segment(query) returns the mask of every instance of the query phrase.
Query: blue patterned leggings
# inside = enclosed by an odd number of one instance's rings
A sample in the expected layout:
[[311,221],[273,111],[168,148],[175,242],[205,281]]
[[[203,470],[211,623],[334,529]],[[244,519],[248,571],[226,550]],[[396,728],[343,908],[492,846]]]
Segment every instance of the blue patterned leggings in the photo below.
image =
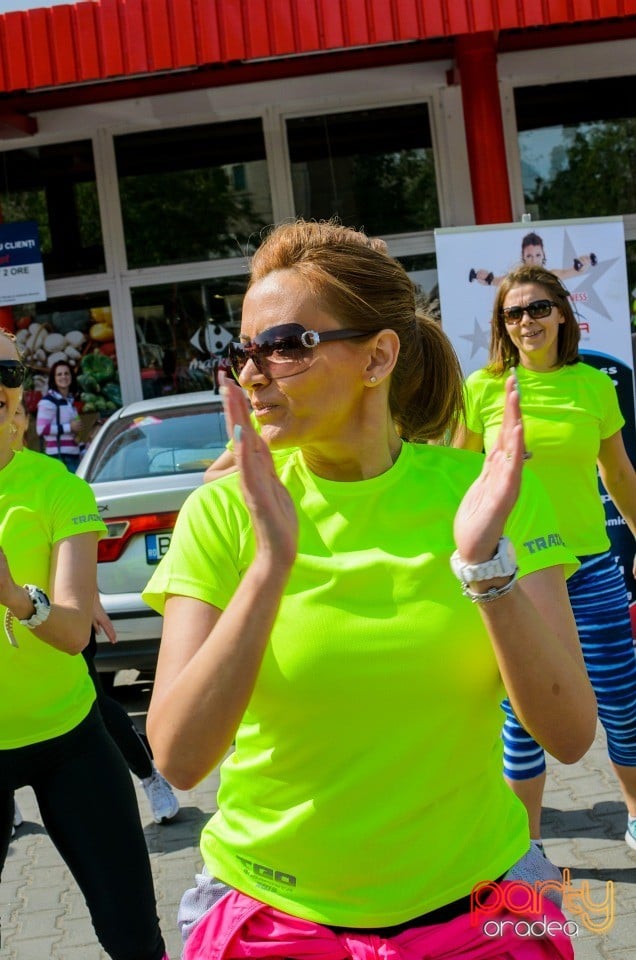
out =
[[[626,589],[622,575],[610,551],[602,554],[579,557],[582,565],[566,584],[578,630],[588,675],[597,698],[599,719],[605,729],[610,759],[618,765],[636,767],[636,662]],[[503,729],[504,753],[504,773],[510,780],[526,780],[542,774],[545,769],[544,751],[522,727],[513,713],[510,703],[507,699],[501,704],[506,716]]]

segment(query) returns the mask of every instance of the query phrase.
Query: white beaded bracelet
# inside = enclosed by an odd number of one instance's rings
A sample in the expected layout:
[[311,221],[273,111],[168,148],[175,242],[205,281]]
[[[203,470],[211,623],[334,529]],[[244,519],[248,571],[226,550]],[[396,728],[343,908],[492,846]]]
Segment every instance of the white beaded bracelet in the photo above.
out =
[[12,628],[13,616],[10,610],[7,608],[5,612],[4,621],[4,627],[5,633],[10,644],[14,647],[19,647]]

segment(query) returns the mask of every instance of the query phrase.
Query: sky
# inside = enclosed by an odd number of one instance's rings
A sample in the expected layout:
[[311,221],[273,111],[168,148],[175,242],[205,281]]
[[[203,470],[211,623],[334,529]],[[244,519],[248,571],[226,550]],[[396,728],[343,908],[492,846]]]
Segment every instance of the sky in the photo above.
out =
[[[19,10],[22,11],[37,8],[58,6],[64,3],[75,3],[79,0],[0,0],[0,14]],[[91,0],[81,0],[81,2],[91,2]]]

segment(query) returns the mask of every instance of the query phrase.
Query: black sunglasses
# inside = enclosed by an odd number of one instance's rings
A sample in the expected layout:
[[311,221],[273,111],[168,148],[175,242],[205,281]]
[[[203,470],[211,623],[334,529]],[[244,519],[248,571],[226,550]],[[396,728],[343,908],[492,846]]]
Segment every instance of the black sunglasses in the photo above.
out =
[[28,372],[27,368],[21,362],[12,360],[0,361],[0,382],[4,387],[11,388],[15,388],[19,387],[23,384]]
[[507,325],[516,325],[520,323],[525,312],[530,318],[534,320],[546,318],[551,312],[553,307],[558,307],[557,303],[548,299],[541,299],[532,302],[524,306],[513,306],[502,308],[500,315]]
[[297,375],[307,370],[314,360],[313,350],[320,344],[333,341],[371,336],[373,332],[342,329],[321,332],[306,330],[301,324],[283,324],[268,329],[257,335],[253,340],[229,343],[228,356],[234,377],[238,379],[247,362],[251,359],[259,372],[270,379],[277,379]]

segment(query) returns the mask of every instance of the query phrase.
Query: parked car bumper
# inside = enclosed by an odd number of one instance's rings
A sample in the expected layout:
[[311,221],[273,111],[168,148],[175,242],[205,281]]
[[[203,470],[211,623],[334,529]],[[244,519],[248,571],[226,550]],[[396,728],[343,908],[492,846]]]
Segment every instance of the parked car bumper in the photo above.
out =
[[99,594],[101,601],[112,622],[117,634],[117,643],[112,644],[102,631],[97,637],[97,651],[95,659],[98,672],[114,672],[125,669],[154,670],[156,663],[162,628],[163,618],[146,606],[140,607],[139,594],[108,595]]

